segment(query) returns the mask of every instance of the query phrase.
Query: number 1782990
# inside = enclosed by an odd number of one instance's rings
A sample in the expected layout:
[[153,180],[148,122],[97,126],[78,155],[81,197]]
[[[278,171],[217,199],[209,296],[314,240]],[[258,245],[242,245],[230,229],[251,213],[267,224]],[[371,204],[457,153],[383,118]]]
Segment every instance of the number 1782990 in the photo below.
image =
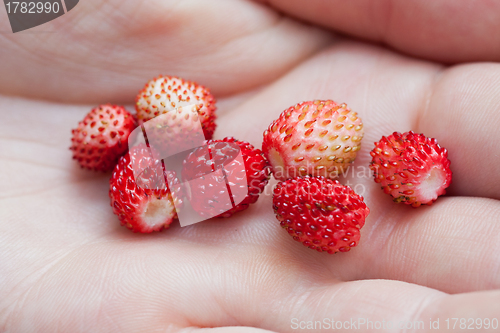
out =
[[60,10],[60,6],[58,2],[52,2],[54,3],[48,2],[7,2],[6,5],[8,15],[12,13],[14,14],[19,12],[24,14],[27,13],[35,14],[36,13],[40,14],[44,12],[48,14],[51,13],[58,13]]

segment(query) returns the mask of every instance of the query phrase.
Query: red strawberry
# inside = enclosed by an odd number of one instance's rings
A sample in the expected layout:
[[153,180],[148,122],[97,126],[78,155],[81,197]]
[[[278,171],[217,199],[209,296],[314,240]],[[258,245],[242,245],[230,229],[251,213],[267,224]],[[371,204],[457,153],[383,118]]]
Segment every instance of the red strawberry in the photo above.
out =
[[393,197],[395,202],[403,202],[417,208],[422,204],[431,204],[441,195],[445,194],[445,190],[450,184],[452,176],[447,149],[440,147],[435,138],[428,138],[421,134],[416,134],[411,131],[402,134],[395,132],[387,137],[383,137],[379,142],[375,143],[375,148],[371,151],[372,161],[370,167],[374,173],[375,182],[380,184],[385,193],[389,194]]
[[282,112],[279,118],[271,123],[268,129],[264,133],[264,138],[262,150],[270,162],[275,179],[282,181],[292,177],[308,175],[323,176],[333,179],[353,162],[360,147],[364,132],[361,119],[344,104],[338,104],[330,100],[317,100],[297,104]]
[[133,116],[121,106],[105,104],[91,110],[79,124],[77,128],[72,130],[72,145],[70,148],[73,152],[73,158],[76,159],[83,168],[91,169],[104,172],[112,170],[120,157],[128,150],[128,138],[130,134],[136,126],[136,122]]
[[[113,211],[118,217],[122,225],[135,232],[146,233],[167,229],[177,216],[175,207],[181,207],[182,199],[178,196],[171,193],[169,187],[176,186],[176,190],[180,189],[179,182],[172,171],[164,171],[161,162],[153,159],[150,149],[145,145],[141,144],[131,149],[125,156],[121,157],[114,170],[110,183],[109,194]],[[140,174],[138,178],[134,178],[134,169],[138,170]],[[175,180],[166,185],[168,177]]]
[[[239,211],[245,210],[250,204],[255,203],[269,180],[270,172],[268,163],[259,149],[255,149],[252,145],[246,142],[236,140],[230,136],[221,140],[211,140],[206,142],[207,146],[200,147],[189,154],[183,164],[183,180],[188,181],[196,180],[191,183],[191,204],[194,210],[201,216],[209,218],[214,216],[223,217],[228,217]],[[236,158],[241,150],[242,159]]]
[[333,180],[322,177],[312,177],[306,176],[293,178],[283,182],[278,183],[274,190],[273,207],[281,226],[297,241],[310,248],[320,252],[325,251],[331,254],[338,252],[346,252],[359,243],[360,237],[360,230],[363,226],[370,210],[363,201],[363,197],[356,194],[350,187],[341,185],[337,180]]
[[160,76],[147,83],[142,91],[136,96],[136,107],[138,119],[141,124],[162,114],[168,113],[182,107],[185,109],[189,106],[198,114],[204,134],[206,139],[211,139],[216,128],[215,119],[216,101],[208,89],[196,83],[188,81],[172,76]]

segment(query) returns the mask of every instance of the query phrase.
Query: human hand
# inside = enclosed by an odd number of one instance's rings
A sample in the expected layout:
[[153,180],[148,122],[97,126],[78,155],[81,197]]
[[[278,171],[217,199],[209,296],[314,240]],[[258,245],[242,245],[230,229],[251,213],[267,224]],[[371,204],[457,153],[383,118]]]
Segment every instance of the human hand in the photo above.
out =
[[[450,62],[500,60],[498,29],[500,12],[497,4],[477,1],[471,9],[450,0],[427,2],[346,2],[319,0],[273,1],[272,6],[250,1],[86,1],[59,19],[21,34],[0,34],[0,93],[14,95],[0,97],[1,122],[0,175],[0,332],[227,332],[296,331],[294,323],[331,319],[344,322],[364,318],[373,322],[424,322],[424,332],[430,329],[428,321],[440,319],[440,329],[446,328],[446,318],[487,318],[500,320],[500,232],[496,166],[500,163],[497,145],[499,120],[500,66],[494,63],[472,63],[447,67],[431,60]],[[264,129],[285,107],[310,99],[331,99],[346,103],[364,119],[365,137],[353,169],[339,180],[362,194],[371,211],[361,232],[361,243],[349,252],[330,255],[309,250],[282,231],[271,207],[271,183],[255,205],[229,219],[214,219],[183,228],[174,224],[169,230],[154,234],[134,234],[120,226],[108,203],[108,175],[82,171],[70,157],[70,131],[94,104],[109,102],[129,104],[146,81],[159,74],[178,75],[210,87],[219,101],[217,138],[233,135],[260,147]],[[415,209],[393,203],[372,180],[368,171],[372,143],[384,135],[409,129],[434,137],[448,150],[454,178],[447,194],[431,206]],[[334,35],[329,28],[388,43],[388,48]],[[324,26],[314,27],[277,12],[275,8]],[[7,31],[6,19],[1,18],[0,30]],[[357,331],[373,331],[364,326]],[[426,19],[435,14],[436,21]]]

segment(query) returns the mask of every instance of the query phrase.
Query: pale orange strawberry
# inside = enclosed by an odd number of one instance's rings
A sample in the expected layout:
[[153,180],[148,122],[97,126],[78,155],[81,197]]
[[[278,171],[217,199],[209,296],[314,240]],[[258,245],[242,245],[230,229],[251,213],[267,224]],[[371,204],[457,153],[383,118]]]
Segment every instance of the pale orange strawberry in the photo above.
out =
[[197,112],[206,139],[211,139],[216,128],[215,119],[216,101],[208,89],[194,82],[187,81],[183,79],[171,76],[159,76],[146,84],[142,91],[140,91],[136,98],[136,109],[139,122],[141,124],[160,115],[183,108],[183,112],[190,111]]
[[281,181],[298,176],[308,175],[335,178],[342,172],[354,161],[364,133],[363,124],[357,113],[350,110],[346,104],[338,104],[331,100],[316,100],[301,103],[291,107],[281,113],[280,117],[272,123],[264,133],[264,138],[262,150],[272,166],[274,177]]

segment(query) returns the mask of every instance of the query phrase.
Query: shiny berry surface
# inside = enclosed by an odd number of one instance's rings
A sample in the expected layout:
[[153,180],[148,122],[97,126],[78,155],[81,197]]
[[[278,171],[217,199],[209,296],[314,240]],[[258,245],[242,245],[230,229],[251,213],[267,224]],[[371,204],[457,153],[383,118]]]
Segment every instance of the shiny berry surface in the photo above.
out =
[[402,134],[395,132],[375,143],[375,147],[370,153],[372,157],[370,167],[374,174],[374,180],[386,194],[391,195],[395,203],[404,203],[416,208],[424,204],[430,205],[441,195],[446,194],[446,188],[450,185],[452,176],[447,150],[439,145],[436,139],[427,137],[410,131]]
[[273,197],[273,207],[280,224],[295,240],[312,249],[322,252],[327,252],[331,254],[338,252],[346,252],[359,243],[360,237],[360,229],[364,226],[365,220],[369,213],[369,209],[364,202],[363,198],[354,192],[350,187],[341,185],[337,180],[333,180],[322,177],[312,177],[307,176],[293,178],[277,184]]

